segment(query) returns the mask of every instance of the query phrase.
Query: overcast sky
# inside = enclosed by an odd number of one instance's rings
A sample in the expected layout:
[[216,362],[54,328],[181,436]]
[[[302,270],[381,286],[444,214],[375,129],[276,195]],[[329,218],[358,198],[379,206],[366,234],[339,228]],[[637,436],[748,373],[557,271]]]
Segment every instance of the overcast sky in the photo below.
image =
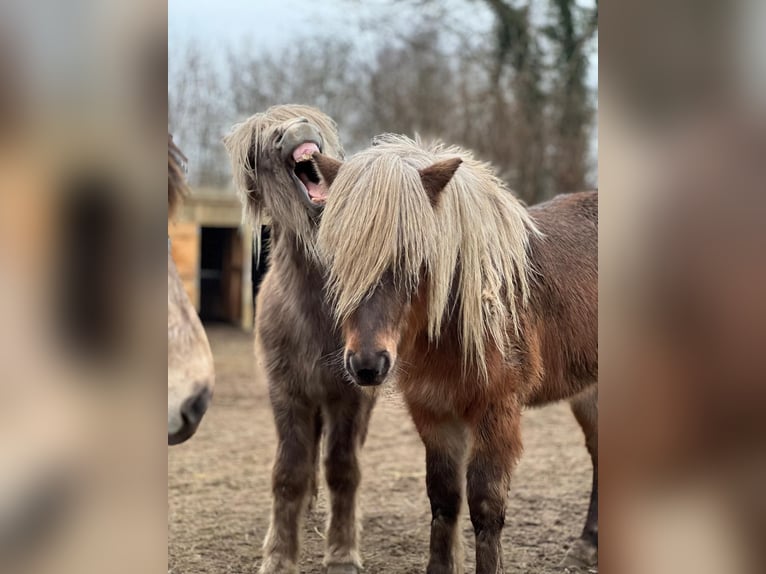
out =
[[[325,0],[319,2],[296,2],[288,0],[168,0],[168,32],[170,69],[174,67],[174,56],[189,43],[195,43],[214,60],[221,61],[229,49],[266,51],[300,49],[299,41],[308,37],[335,34],[353,42],[361,50],[374,48],[376,42],[385,37],[387,30],[405,30],[413,23],[412,14],[417,0]],[[482,1],[474,0],[440,0],[432,4],[439,9],[448,8],[447,24],[482,35],[490,33],[493,17]],[[593,53],[587,82],[593,88],[597,87],[598,55]],[[582,5],[592,5],[594,0],[579,0]],[[547,9],[547,1],[532,5]]]
[[[323,0],[315,3],[284,0],[168,0],[168,33],[171,50],[190,40],[200,42],[212,48],[250,46],[254,49],[276,49],[291,46],[293,41],[299,38],[337,33],[345,38],[352,38],[363,43],[372,39],[380,30],[365,32],[360,25],[364,21],[376,21],[384,28],[405,29],[411,20],[412,8],[399,9],[397,5],[413,5],[414,0]],[[462,0],[441,0],[441,6],[451,6],[451,19],[477,31],[486,30],[491,22],[491,16],[481,3]]]

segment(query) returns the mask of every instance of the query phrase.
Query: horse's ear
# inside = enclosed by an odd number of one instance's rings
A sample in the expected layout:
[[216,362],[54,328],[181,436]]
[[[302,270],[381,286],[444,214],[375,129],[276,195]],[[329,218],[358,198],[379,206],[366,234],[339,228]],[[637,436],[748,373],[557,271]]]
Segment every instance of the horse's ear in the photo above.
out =
[[461,158],[457,157],[440,161],[418,171],[419,172],[423,186],[431,202],[432,206],[436,206],[439,197],[441,193],[453,176],[455,172],[462,162]]
[[342,162],[326,155],[324,155],[319,152],[315,152],[312,157],[319,171],[322,178],[326,183],[329,188],[334,181],[341,166],[342,166]]

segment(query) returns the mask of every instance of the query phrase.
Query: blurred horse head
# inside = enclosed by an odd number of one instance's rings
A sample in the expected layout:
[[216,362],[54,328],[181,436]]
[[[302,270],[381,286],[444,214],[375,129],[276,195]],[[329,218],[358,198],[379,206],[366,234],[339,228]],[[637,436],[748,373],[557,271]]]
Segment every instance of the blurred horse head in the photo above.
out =
[[[214,370],[212,353],[200,319],[186,293],[168,247],[168,444],[172,445],[182,443],[194,434],[208,406],[214,388]],[[169,135],[168,144],[168,213],[169,219],[187,191],[182,171],[183,156]]]

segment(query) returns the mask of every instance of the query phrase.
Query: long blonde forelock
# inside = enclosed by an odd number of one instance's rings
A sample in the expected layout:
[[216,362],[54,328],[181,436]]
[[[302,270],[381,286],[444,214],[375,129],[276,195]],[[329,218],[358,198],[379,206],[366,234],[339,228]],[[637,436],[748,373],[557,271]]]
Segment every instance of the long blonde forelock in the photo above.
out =
[[[496,176],[489,165],[475,160],[468,151],[438,143],[427,145],[402,136],[386,135],[377,137],[373,147],[356,155],[343,165],[331,189],[318,239],[318,245],[329,266],[329,290],[340,321],[349,316],[372,290],[386,271],[391,270],[411,289],[425,272],[428,283],[428,329],[431,340],[438,341],[446,317],[451,315],[450,298],[454,288],[459,306],[459,328],[466,370],[473,365],[486,380],[485,354],[488,342],[505,354],[509,346],[509,334],[520,332],[520,313],[528,301],[530,265],[528,251],[530,234],[540,234],[525,208]],[[436,162],[458,156],[464,160],[433,208],[427,198],[417,171]]]
[[357,154],[352,162],[344,164],[332,186],[330,197],[338,195],[339,201],[328,200],[323,218],[333,220],[333,225],[320,225],[318,244],[326,246],[322,253],[330,271],[328,288],[339,321],[346,319],[372,290],[386,271],[392,272],[397,286],[411,291],[416,287],[433,247],[436,218],[424,193],[412,193],[412,189],[420,185],[417,170],[407,165],[402,158],[368,151]]

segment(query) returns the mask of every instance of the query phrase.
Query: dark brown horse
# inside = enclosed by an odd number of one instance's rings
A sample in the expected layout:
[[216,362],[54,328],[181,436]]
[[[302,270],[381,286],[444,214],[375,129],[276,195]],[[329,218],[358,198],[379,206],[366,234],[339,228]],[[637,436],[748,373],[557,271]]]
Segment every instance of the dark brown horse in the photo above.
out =
[[597,193],[581,193],[561,196],[527,211],[486,166],[461,149],[424,145],[400,136],[385,136],[371,148],[342,163],[317,153],[314,160],[331,189],[317,244],[329,267],[329,293],[343,332],[345,365],[351,381],[369,389],[396,378],[427,452],[427,488],[432,510],[429,573],[463,572],[457,522],[463,493],[463,475],[467,471],[467,498],[476,538],[477,573],[502,573],[501,535],[512,468],[521,454],[520,418],[523,407],[568,399],[585,433],[594,468],[593,490],[585,528],[568,561],[593,563],[597,558]]
[[344,157],[334,121],[318,110],[306,106],[281,105],[255,115],[235,127],[225,142],[232,159],[237,188],[258,235],[261,222],[269,221],[271,228],[271,262],[256,300],[256,353],[268,382],[278,441],[272,479],[273,501],[271,524],[265,540],[261,573],[297,573],[301,519],[316,488],[316,469],[323,424],[326,428],[325,473],[330,494],[330,515],[327,528],[325,561],[329,573],[356,574],[361,567],[356,496],[360,480],[359,452],[365,437],[374,400],[347,381],[342,365],[342,342],[329,305],[324,298],[323,285],[326,271],[316,256],[316,233],[327,194],[310,158],[318,150],[335,159]]

